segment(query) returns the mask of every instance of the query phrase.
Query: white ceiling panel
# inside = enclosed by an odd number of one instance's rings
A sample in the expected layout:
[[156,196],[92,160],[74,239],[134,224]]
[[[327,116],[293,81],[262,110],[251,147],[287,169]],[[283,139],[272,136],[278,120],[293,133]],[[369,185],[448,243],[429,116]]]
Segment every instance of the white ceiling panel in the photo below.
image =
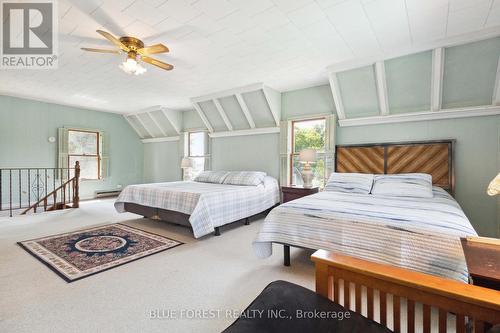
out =
[[225,112],[230,122],[235,130],[249,129],[248,121],[245,117],[241,108],[235,96],[234,95],[225,97],[218,99]]
[[224,131],[228,130],[223,120],[215,106],[213,102],[211,101],[207,101],[205,102],[201,102],[199,103],[200,107],[204,113],[208,120],[211,125],[215,131]]
[[[189,98],[261,81],[280,91],[327,83],[326,67],[408,50],[423,45],[440,43],[444,44],[461,36],[500,33],[500,0],[167,0],[59,0],[59,69],[43,71],[21,70],[0,70],[0,93],[82,107],[126,114],[160,104],[175,111],[193,109]],[[164,43],[169,47],[171,53],[159,55],[155,58],[174,64],[174,70],[167,72],[147,65],[148,72],[142,76],[128,76],[118,68],[124,57],[107,54],[92,54],[81,51],[80,47],[113,48],[111,44],[96,33],[95,29],[104,29],[118,37],[128,35],[140,38],[147,44]]]
[[258,91],[249,92],[241,95],[246,103],[255,123],[256,127],[273,127],[277,125],[274,120],[268,103],[266,99],[262,90],[256,90]]
[[366,15],[364,8],[359,1],[346,1],[339,4],[327,8],[326,11],[333,25],[348,45],[352,50],[356,56],[362,56],[368,54],[378,54],[380,51],[380,47],[375,34],[371,27],[370,21]]
[[295,10],[287,13],[288,18],[298,27],[303,27],[308,26],[326,18],[325,12],[322,9],[317,3],[314,2]]
[[411,43],[411,36],[408,21],[406,15],[406,8],[404,2],[400,0],[376,0],[368,2],[364,5],[367,16],[382,48],[386,50],[404,46],[409,46]]

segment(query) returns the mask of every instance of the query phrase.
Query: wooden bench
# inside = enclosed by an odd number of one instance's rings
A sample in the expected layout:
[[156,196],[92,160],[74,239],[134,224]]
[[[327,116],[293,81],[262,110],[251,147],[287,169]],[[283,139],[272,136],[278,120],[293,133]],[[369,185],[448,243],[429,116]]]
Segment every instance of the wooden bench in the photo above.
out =
[[[432,308],[436,308],[438,316],[438,332],[454,331],[448,328],[455,321],[456,332],[466,332],[466,327],[475,332],[485,333],[491,326],[500,324],[500,291],[480,287],[383,264],[376,263],[318,249],[312,256],[316,269],[316,292],[345,307],[363,315],[370,319],[377,319],[383,325],[392,329],[396,332],[400,332],[401,328],[402,318],[406,318],[407,332],[414,332],[417,325],[423,328],[423,332],[431,332],[431,324]],[[422,304],[421,312],[422,316],[415,315],[420,308],[417,303]],[[366,300],[366,311],[363,311],[362,298]],[[389,300],[388,295],[392,295],[392,307],[388,306]],[[393,322],[389,323],[388,317],[394,317]],[[401,308],[406,308],[406,313],[402,313]],[[400,307],[404,302],[406,307]],[[421,322],[416,321],[421,316]],[[379,311],[375,314],[376,307]]]

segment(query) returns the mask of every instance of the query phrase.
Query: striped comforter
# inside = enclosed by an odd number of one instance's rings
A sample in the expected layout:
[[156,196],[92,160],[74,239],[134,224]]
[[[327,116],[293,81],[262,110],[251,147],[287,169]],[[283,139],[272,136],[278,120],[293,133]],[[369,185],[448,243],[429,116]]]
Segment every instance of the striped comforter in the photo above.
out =
[[370,195],[333,192],[326,191],[286,203],[274,209],[267,217],[253,245],[256,254],[260,257],[266,257],[272,255],[272,242],[282,243],[305,248],[331,250],[373,261],[389,264],[430,274],[467,282],[467,269],[459,238],[477,234],[457,202],[444,190],[433,187],[434,198],[387,197]]
[[215,227],[221,226],[259,213],[273,206],[279,202],[279,189],[277,180],[271,177],[266,177],[263,183],[256,186],[243,186],[196,182],[189,181],[145,184],[128,186],[123,190],[115,203],[115,207],[118,212],[125,212],[124,203],[133,203],[146,206],[176,211],[190,215],[189,221],[192,226],[195,239],[213,232]]

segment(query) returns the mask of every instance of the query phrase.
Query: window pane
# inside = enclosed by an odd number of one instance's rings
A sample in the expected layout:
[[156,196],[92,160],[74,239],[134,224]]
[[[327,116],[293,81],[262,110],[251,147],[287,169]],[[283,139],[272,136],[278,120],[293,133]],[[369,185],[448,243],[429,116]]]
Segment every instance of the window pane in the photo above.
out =
[[315,149],[319,151],[324,151],[325,141],[325,119],[320,119],[318,120],[314,120],[295,122],[293,123],[294,139],[294,152],[298,153],[299,152],[304,149],[310,148]]
[[203,132],[196,132],[194,133],[190,133],[189,136],[190,141],[189,143],[190,145],[189,150],[190,156],[201,156],[205,155],[205,133]]
[[[76,156],[69,156],[69,167],[72,168],[74,167],[76,161],[80,161],[80,179],[98,179],[98,157]],[[71,177],[73,177],[74,172],[71,170]]]
[[[323,189],[324,185],[325,166],[324,155],[322,154],[317,156],[317,161],[311,164],[311,167],[314,174],[314,177],[312,182],[313,186],[317,186]],[[301,174],[304,164],[299,162],[299,158],[298,155],[293,155],[292,175],[291,180],[292,185],[301,186],[303,185],[303,182]]]
[[69,154],[82,155],[97,155],[97,133],[84,132],[76,131],[68,131],[68,150]]
[[200,172],[204,171],[205,158],[203,157],[193,157],[191,158],[193,162],[192,173],[193,178],[197,176]]

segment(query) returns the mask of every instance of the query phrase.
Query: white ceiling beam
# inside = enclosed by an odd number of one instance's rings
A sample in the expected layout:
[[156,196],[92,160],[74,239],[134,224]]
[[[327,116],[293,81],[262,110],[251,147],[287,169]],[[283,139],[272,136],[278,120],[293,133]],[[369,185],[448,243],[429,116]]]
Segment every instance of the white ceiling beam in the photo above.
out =
[[236,93],[238,94],[235,94],[237,100],[249,124],[252,129],[255,128],[255,124],[247,105],[242,96],[240,93]]
[[144,137],[142,134],[134,124],[129,118],[129,116],[125,115],[124,116],[124,117],[129,124],[131,126],[141,139],[145,138]]
[[451,109],[447,109],[437,112],[430,111],[406,113],[407,114],[395,114],[384,116],[380,116],[364,117],[339,120],[339,124],[341,127],[370,125],[381,124],[398,123],[418,121],[426,121],[433,120],[450,119],[474,117],[485,116],[500,115],[500,106],[487,106],[483,107],[474,107]]
[[208,119],[205,115],[203,111],[197,102],[194,102],[192,103],[195,109],[210,133],[212,133],[214,130]]
[[387,87],[385,65],[383,61],[375,62],[375,70],[376,84],[380,113],[382,116],[390,114],[389,105]]
[[148,112],[152,112],[157,111],[162,109],[162,106],[160,105],[155,105],[150,107],[144,108],[140,110],[129,113],[127,115],[131,116],[141,114]]
[[154,138],[155,137],[152,133],[147,127],[140,117],[140,114],[137,114],[133,115],[139,122],[143,127],[148,134],[150,136]]
[[344,119],[346,118],[344,110],[344,107],[342,102],[340,89],[338,79],[336,73],[329,73],[329,81],[337,113],[339,120]]
[[175,121],[170,113],[172,111],[164,109],[162,106],[161,110],[166,119],[168,120],[171,125],[174,129],[177,134],[180,134],[181,131],[180,124],[179,124]]
[[249,129],[230,131],[221,132],[217,132],[209,134],[210,138],[229,137],[237,136],[254,135],[266,134],[279,133],[280,131],[280,127],[267,127],[265,128],[259,128]]
[[279,126],[281,118],[281,93],[270,88],[266,86],[263,86],[263,92],[268,104],[274,120],[277,127],[278,126]]
[[148,112],[146,113],[153,122],[158,129],[159,129],[163,136],[167,137],[167,134],[163,128],[160,124],[154,117],[151,113],[152,112]]
[[165,137],[157,138],[145,139],[141,139],[142,143],[148,143],[167,142],[179,141],[181,136],[174,136],[172,137]]
[[210,100],[217,99],[238,94],[241,94],[262,89],[263,89],[263,83],[254,83],[256,84],[252,84],[223,91],[218,92],[197,97],[191,98],[191,102],[193,103],[197,103]]
[[499,58],[497,68],[495,84],[494,88],[493,95],[492,105],[500,105],[500,56]]
[[445,48],[437,48],[432,51],[432,66],[431,89],[431,111],[440,111],[442,107],[442,92],[443,84],[444,62],[444,56]]
[[223,108],[218,99],[214,99],[212,100],[215,106],[224,122],[229,131],[233,131],[233,127]]

